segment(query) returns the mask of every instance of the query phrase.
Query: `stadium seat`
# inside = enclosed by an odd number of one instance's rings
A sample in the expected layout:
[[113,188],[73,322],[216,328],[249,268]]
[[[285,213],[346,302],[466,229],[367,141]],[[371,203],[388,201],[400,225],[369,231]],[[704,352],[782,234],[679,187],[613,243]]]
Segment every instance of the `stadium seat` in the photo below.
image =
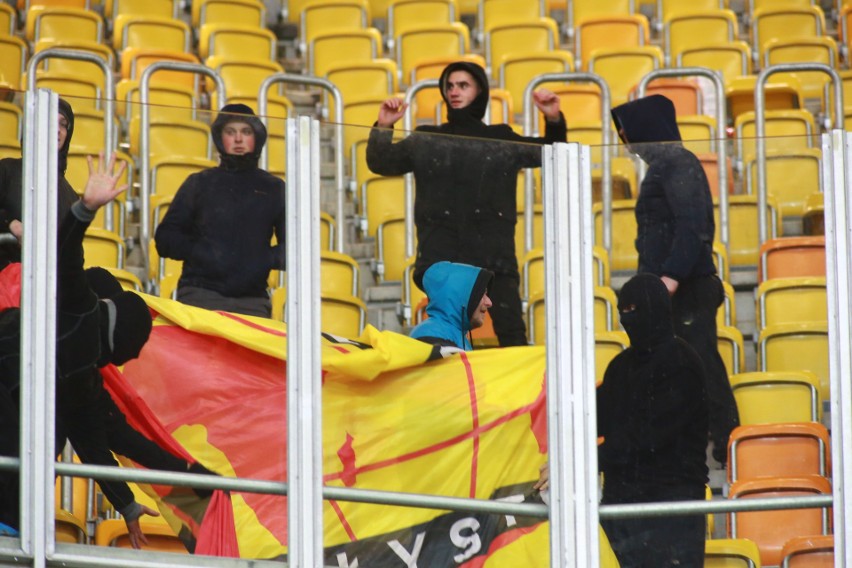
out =
[[395,56],[400,75],[400,81],[404,83],[420,63],[439,57],[447,57],[456,58],[467,53],[470,45],[469,32],[467,26],[459,22],[453,22],[442,25],[432,25],[414,28],[400,34],[397,39]]
[[593,53],[588,64],[588,70],[601,76],[610,87],[613,107],[628,102],[629,94],[646,74],[661,67],[663,63],[663,54],[660,48],[656,46],[644,46],[628,49],[601,49]]
[[829,400],[830,393],[829,378],[828,335],[826,323],[809,322],[811,323],[781,324],[765,327],[759,332],[757,347],[758,371],[780,371],[807,370],[813,372],[820,380],[822,400]]
[[812,237],[789,237],[766,240],[760,248],[760,260],[758,278],[759,283],[769,279],[780,278],[813,276],[820,277],[826,275],[825,238],[820,236]]
[[684,48],[675,56],[676,67],[704,67],[721,72],[726,87],[737,77],[752,74],[751,52],[747,42],[735,40],[727,42]]
[[599,16],[584,18],[576,24],[574,32],[575,41],[574,48],[574,55],[579,68],[586,68],[593,52],[599,49],[612,49],[642,47],[650,43],[650,28],[647,18],[641,14],[624,14],[620,15]]
[[705,543],[705,555],[704,568],[760,568],[760,561],[759,550],[752,540],[745,539],[708,539]]
[[687,50],[717,44],[724,44],[738,40],[738,25],[736,15],[733,11],[725,9],[703,10],[693,9],[687,12],[683,12],[664,18],[663,39],[663,44],[667,62],[673,63],[677,61],[679,55]]
[[17,14],[14,8],[10,5],[6,3],[0,3],[0,36],[13,36],[17,28]]
[[[150,144],[150,157],[152,162],[161,159],[173,158],[177,156],[195,158],[210,159],[212,148],[209,126],[201,121],[171,121],[167,122],[151,121],[149,134]],[[131,121],[129,130],[130,152],[135,158],[140,156],[139,136],[141,125],[141,118]]]
[[23,112],[19,106],[9,102],[0,101],[0,130],[6,137],[18,140],[22,140],[23,118]]
[[611,288],[596,286],[594,289],[594,318],[595,330],[602,331],[615,331],[619,329],[619,321],[617,305],[618,301],[616,294]]
[[103,4],[104,8],[104,16],[108,21],[112,21],[116,17],[123,14],[161,17],[168,18],[178,18],[179,14],[179,2],[175,0],[104,0]]
[[703,114],[703,106],[701,89],[697,82],[692,79],[664,78],[657,78],[650,82],[646,87],[644,96],[659,94],[671,100],[674,105],[679,124],[686,117]]
[[[612,190],[612,195],[614,200],[632,199],[638,195],[638,188],[637,175],[634,163],[629,157],[610,157],[610,167]],[[597,203],[602,201],[602,177],[603,169],[595,164],[592,164],[592,195],[593,203]]]
[[773,39],[780,38],[793,38],[816,37],[822,36],[825,31],[825,17],[820,7],[814,5],[798,7],[773,4],[772,7],[759,8],[754,10],[751,28],[751,44],[756,61],[764,61],[764,51],[768,42]]
[[[404,77],[402,81],[408,81],[408,84],[413,84],[426,79],[439,79],[442,71],[448,64],[457,61],[466,61],[475,63],[485,68],[485,61],[482,55],[467,53],[462,55],[435,57],[421,60],[411,71],[409,77]],[[423,120],[434,121],[434,114],[436,106],[443,101],[438,88],[421,90],[414,99],[414,117],[419,121]],[[501,88],[508,88],[501,85]]]
[[[835,69],[839,67],[839,55],[837,43],[833,38],[825,36],[818,37],[790,38],[785,37],[773,39],[765,43],[764,52],[763,67],[786,63],[812,63],[823,64]],[[825,73],[802,71],[792,73],[801,85],[804,96],[809,99],[823,100],[825,87],[831,82],[830,76]],[[775,76],[780,80],[784,80],[784,73],[780,73]]]
[[490,28],[485,34],[485,57],[486,69],[496,80],[500,72],[500,65],[506,57],[515,53],[548,53],[559,47],[559,30],[555,21],[548,18],[539,18],[541,19],[521,22],[508,23]]
[[[544,279],[544,253],[542,248],[534,248],[527,253],[521,265],[522,285],[521,284],[522,299],[526,300],[535,295],[544,293],[545,286]],[[610,287],[608,260],[606,252],[602,247],[597,246],[593,248],[593,284],[596,290]],[[617,325],[618,321],[617,316],[612,322]],[[617,306],[617,300],[612,306]]]
[[364,29],[368,27],[370,22],[369,11],[370,9],[367,0],[318,0],[306,3],[302,9],[300,20],[300,47],[303,53],[311,43],[314,38],[321,34],[332,32]]
[[341,253],[322,249],[320,261],[320,286],[322,295],[343,295],[360,296],[360,283],[359,279],[360,271],[358,263],[351,256]]
[[28,49],[26,43],[21,39],[15,36],[4,36],[0,35],[0,94],[4,91],[15,91],[21,89],[21,79],[25,72],[25,68],[28,55]]
[[726,370],[729,376],[737,373],[741,373],[745,371],[745,359],[744,340],[742,334],[736,327],[730,326],[717,326],[717,345],[719,353],[725,365]]
[[42,40],[51,40],[59,42],[70,42],[77,41],[99,43],[103,41],[104,35],[104,28],[102,19],[96,12],[79,8],[48,6],[31,6],[26,15],[26,40],[36,43]]
[[[635,215],[635,200],[614,200],[612,204],[613,208],[612,215],[612,249],[610,253],[610,266],[613,271],[636,270],[638,263],[638,254],[635,248],[635,241],[637,230]],[[594,203],[593,212],[595,228],[595,245],[603,245],[603,210],[602,203]]]
[[825,426],[816,422],[769,424],[739,426],[732,431],[729,442],[728,482],[765,477],[791,477],[813,475],[831,478],[829,433]]
[[531,2],[527,0],[480,0],[477,21],[477,35],[479,40],[483,39],[489,32],[497,27],[515,24],[523,24],[544,18],[548,15],[542,12],[540,2]]
[[22,153],[21,144],[19,140],[12,138],[5,138],[0,135],[0,159],[7,158],[22,158]]
[[[219,56],[211,56],[204,63],[219,74],[225,85],[225,92],[228,97],[228,102],[232,102],[232,98],[250,98],[256,102],[262,83],[271,75],[285,72],[279,63],[266,59],[248,59],[226,58]],[[218,94],[214,93],[213,101],[210,107],[217,108],[224,106],[224,102],[219,100]],[[214,87],[213,83],[208,78],[208,91],[212,91]],[[277,94],[283,94],[283,90]]]
[[344,103],[343,118],[344,126],[344,148],[346,159],[351,159],[351,155],[352,149],[357,143],[368,139],[372,125],[376,122],[376,120],[380,106],[387,97],[378,97],[372,100],[362,99]]
[[732,285],[728,282],[723,280],[722,283],[724,291],[725,297],[722,304],[717,311],[717,327],[736,327],[736,314],[735,291]]
[[275,36],[269,29],[250,26],[231,24],[219,24],[214,23],[205,25],[200,28],[198,50],[199,57],[204,60],[212,56],[235,59],[267,59],[275,62],[277,56],[277,40]]
[[[151,121],[182,121],[194,119],[198,102],[197,95],[193,89],[177,85],[161,84],[152,84],[149,89],[148,96]],[[141,116],[141,95],[138,81],[130,80],[121,80],[116,87],[116,115],[123,117],[125,123],[129,124]]]
[[[570,52],[558,49],[545,52],[535,51],[531,52],[523,51],[516,51],[505,55],[496,70],[500,88],[508,91],[511,95],[516,110],[520,115],[523,111],[524,94],[530,81],[538,75],[549,73],[566,73],[574,70],[574,59]],[[569,102],[563,100],[560,92],[560,108],[565,109],[571,108]],[[539,86],[553,90],[557,89],[556,85],[547,83]],[[599,103],[599,91],[596,97]],[[565,121],[569,121],[567,113]]]
[[360,188],[361,220],[360,227],[363,234],[369,236],[375,236],[377,228],[382,221],[388,217],[403,217],[405,213],[405,191],[404,178],[400,176],[384,176],[367,179]]
[[[525,221],[526,211],[519,211],[517,214],[517,221],[515,227],[515,251],[519,264],[523,262],[524,255],[526,254],[525,245]],[[543,209],[541,204],[535,204],[533,212],[533,238],[532,249],[544,247],[544,224]]]
[[111,267],[106,267],[106,270],[114,276],[124,290],[134,291],[140,293],[144,292],[144,287],[140,279],[134,273],[127,270]]
[[656,0],[657,16],[661,22],[669,22],[674,18],[684,14],[703,13],[714,11],[726,8],[727,0]]
[[182,158],[178,160],[165,158],[161,160],[152,161],[150,173],[151,177],[150,182],[151,196],[170,197],[174,196],[187,177],[204,169],[217,166],[216,162],[202,158]]
[[[139,81],[145,69],[154,63],[162,61],[197,64],[200,60],[193,54],[165,49],[129,47],[122,51],[121,72],[122,79]],[[163,69],[152,76],[151,85],[158,85],[167,84],[171,86],[180,86],[188,88],[197,94],[199,85],[198,74]]]
[[387,43],[390,49],[394,49],[399,35],[405,32],[418,27],[445,24],[458,21],[458,7],[455,0],[395,0],[389,4],[387,12]]
[[[731,195],[729,199],[729,232],[728,255],[731,266],[757,266],[759,262],[757,197],[753,195]],[[780,212],[773,198],[769,196],[767,200],[767,208],[765,212],[770,238],[780,234],[782,224]],[[714,199],[714,217],[716,229],[716,240],[719,240],[720,230],[718,199]]]
[[[764,107],[766,111],[785,110],[803,108],[804,104],[804,96],[799,81],[788,74],[784,81],[780,81],[775,76],[770,76],[765,86],[764,93]],[[756,87],[756,75],[747,75],[734,78],[726,83],[726,92],[725,92],[729,121],[733,122],[741,114],[755,110],[754,103],[754,95]]]
[[260,27],[265,26],[266,9],[263,3],[257,0],[193,0],[192,5],[192,25],[196,28],[211,23],[221,23]]
[[405,252],[405,219],[397,216],[392,216],[385,219],[378,225],[376,235],[377,282],[380,284],[384,282],[402,281],[407,258]]
[[339,296],[323,294],[321,298],[321,328],[323,332],[348,338],[358,338],[363,331],[366,324],[367,308],[363,301],[356,297],[343,295]]
[[739,411],[741,425],[771,424],[801,422],[819,422],[822,417],[822,399],[819,379],[813,372],[797,370],[793,371],[756,372],[734,374],[729,377],[732,389]]
[[595,331],[595,373],[596,385],[600,385],[603,381],[604,375],[607,367],[613,358],[629,346],[629,337],[622,331],[599,332]]
[[549,89],[560,97],[560,108],[563,113],[567,124],[588,120],[592,117],[599,117],[601,113],[601,93],[597,85],[574,83],[560,85],[548,85]]
[[[820,193],[822,155],[820,149],[811,148],[792,151],[766,151],[766,185],[768,194],[772,195],[785,217],[802,217],[805,212],[810,196]],[[757,159],[746,162],[747,182],[747,193],[757,194]]]
[[113,40],[113,48],[118,52],[122,52],[126,49],[133,47],[166,50],[186,53],[190,52],[191,40],[192,35],[189,27],[185,22],[176,19],[150,16],[125,15],[115,17]]
[[[696,153],[707,177],[713,199],[718,200],[720,189],[720,177],[718,155],[714,153]],[[730,156],[726,156],[726,163],[725,174],[727,177],[727,186],[729,195],[733,195],[736,190],[734,183],[733,163]],[[693,149],[695,144],[700,144],[700,142],[690,142],[688,141],[683,144],[689,149]],[[715,119],[707,123],[710,126],[715,125]],[[686,132],[691,132],[691,128],[687,125]],[[691,120],[699,117],[687,117]]]
[[96,81],[76,75],[44,71],[39,71],[36,76],[36,87],[53,90],[62,97],[67,99],[73,106],[76,112],[83,109],[100,109],[102,105],[102,96],[103,92],[100,86],[103,82],[102,78]]
[[98,266],[103,267],[124,268],[125,258],[125,246],[123,240],[116,234],[110,231],[90,226],[86,231],[83,241],[84,257],[84,264],[86,268]]
[[349,30],[345,32],[327,32],[314,38],[308,48],[308,63],[305,71],[312,75],[322,77],[326,75],[333,66],[350,63],[369,61],[381,56],[382,52],[382,40],[380,32],[374,28],[360,30]]
[[767,326],[786,323],[821,322],[827,322],[828,318],[826,302],[826,294],[825,277],[801,277],[797,278],[775,278],[762,282],[756,291],[757,299],[756,322],[758,331]]
[[[805,109],[788,109],[786,110],[767,110],[765,114],[765,148],[769,151],[781,152],[786,151],[797,151],[815,146],[813,137],[819,133],[813,115]],[[754,159],[756,152],[756,116],[754,111],[748,111],[740,114],[736,117],[734,124],[736,136],[736,153],[742,164]]]
[[831,568],[835,567],[834,552],[834,535],[815,535],[813,536],[803,536],[792,538],[784,544],[781,554],[782,558],[781,568]]
[[[89,542],[87,523],[90,518],[89,480],[81,477],[70,477],[70,495],[64,495],[64,477],[57,477],[55,484],[55,519],[56,541],[68,543],[84,544]],[[67,501],[71,504],[69,508],[64,507],[62,502],[67,500],[62,497],[68,497]],[[75,453],[72,460],[76,463],[81,463]]]
[[[106,78],[102,67],[92,62],[48,56],[40,65],[38,69],[61,74],[76,76],[87,79],[104,89]],[[35,44],[34,53],[39,53],[48,49],[55,48],[95,55],[104,61],[110,70],[115,67],[113,51],[106,45],[101,43],[77,41],[73,42],[60,42],[52,40],[41,40]]]
[[[774,566],[780,565],[782,547],[789,539],[803,535],[814,535],[825,534],[829,529],[830,509],[807,509],[781,510],[755,512],[729,513],[729,533],[732,538],[748,538],[756,543],[760,551],[761,565]],[[743,480],[733,483],[729,490],[729,499],[738,499],[826,495],[831,494],[831,485],[826,479],[816,476],[807,477],[767,478]]]
[[[363,99],[372,100],[387,98],[398,91],[398,69],[396,64],[392,59],[379,58],[374,60],[334,65],[327,70],[326,76],[340,91],[343,97],[344,104],[355,102]],[[326,97],[328,106],[329,118],[334,119],[334,100],[330,97]]]
[[[85,108],[75,109],[74,127],[74,135],[70,143],[70,150],[89,153],[96,156],[99,151],[105,151],[105,138],[104,111]],[[111,121],[111,127],[115,139],[119,131],[118,121],[114,116]]]
[[[141,544],[141,549],[182,554],[188,554],[187,549],[163,517],[144,516],[139,519],[140,526],[149,544]],[[95,545],[107,547],[132,548],[126,523],[123,519],[106,519],[99,522],[95,529]],[[129,483],[135,499],[139,503],[156,510],[157,506],[153,499],[149,496],[135,483]]]
[[565,28],[569,37],[573,36],[574,30],[578,23],[585,19],[600,16],[623,15],[629,15],[638,11],[638,4],[633,0],[567,0]]

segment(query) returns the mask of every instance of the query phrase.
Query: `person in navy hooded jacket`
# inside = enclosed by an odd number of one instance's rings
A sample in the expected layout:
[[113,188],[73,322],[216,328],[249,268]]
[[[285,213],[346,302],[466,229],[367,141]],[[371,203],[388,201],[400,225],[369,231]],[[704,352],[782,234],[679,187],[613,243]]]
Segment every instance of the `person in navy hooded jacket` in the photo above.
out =
[[426,270],[423,279],[423,285],[429,299],[426,311],[428,318],[413,328],[409,336],[437,346],[457,347],[466,351],[473,350],[468,336],[471,331],[483,325],[486,313],[492,304],[488,294],[488,287],[495,276],[488,270],[465,264],[443,261],[434,264]]

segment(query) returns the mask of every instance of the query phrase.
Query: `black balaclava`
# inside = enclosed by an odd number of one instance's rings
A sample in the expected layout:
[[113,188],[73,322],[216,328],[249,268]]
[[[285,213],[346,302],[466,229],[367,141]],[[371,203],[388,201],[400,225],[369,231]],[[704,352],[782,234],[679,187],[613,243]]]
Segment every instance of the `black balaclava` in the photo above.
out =
[[[472,125],[481,126],[489,101],[489,85],[487,76],[484,69],[475,63],[461,61],[449,64],[442,72],[439,82],[441,95],[444,100],[447,110],[447,120],[451,125],[466,126]],[[480,93],[468,106],[460,109],[455,109],[451,107],[446,94],[446,83],[450,74],[456,71],[464,71],[469,73],[479,85]]]
[[[648,349],[669,339],[674,336],[671,301],[667,288],[658,276],[647,273],[640,273],[631,278],[622,288],[619,295],[618,306],[621,323],[630,338],[631,346],[640,349]],[[629,310],[632,305],[635,309]]]
[[58,112],[64,116],[68,123],[66,139],[63,145],[59,150],[58,157],[58,168],[60,176],[64,175],[67,168],[67,159],[74,128],[74,114],[71,105],[63,99],[59,97],[58,106]]
[[151,313],[143,299],[133,292],[124,291],[115,277],[103,268],[89,268],[85,274],[90,287],[99,299],[101,342],[101,358],[98,362],[99,367],[110,363],[121,365],[138,356],[142,348],[147,341],[152,329]]
[[[261,121],[247,105],[241,104],[228,104],[222,108],[217,117],[211,126],[211,132],[214,143],[220,155],[220,162],[222,167],[229,170],[248,170],[256,168],[263,147],[267,139],[267,130]],[[231,122],[242,122],[251,126],[255,134],[255,147],[253,152],[242,155],[234,155],[226,154],[222,142],[222,131],[225,125]]]

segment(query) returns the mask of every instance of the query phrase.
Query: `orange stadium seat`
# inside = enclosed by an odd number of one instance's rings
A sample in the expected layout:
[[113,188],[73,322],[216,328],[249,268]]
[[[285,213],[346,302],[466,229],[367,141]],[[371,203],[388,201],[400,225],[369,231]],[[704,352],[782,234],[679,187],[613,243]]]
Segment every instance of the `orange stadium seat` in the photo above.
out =
[[729,442],[728,477],[729,482],[764,477],[793,477],[803,475],[816,475],[831,478],[829,432],[823,425],[816,422],[790,423],[739,426],[732,431]]
[[815,535],[811,536],[802,536],[791,539],[785,543],[781,553],[783,568],[831,568],[835,567],[834,552],[834,535]]
[[817,237],[790,237],[768,240],[760,248],[759,282],[775,278],[815,276],[825,276],[826,272],[825,263],[825,237],[815,236]]

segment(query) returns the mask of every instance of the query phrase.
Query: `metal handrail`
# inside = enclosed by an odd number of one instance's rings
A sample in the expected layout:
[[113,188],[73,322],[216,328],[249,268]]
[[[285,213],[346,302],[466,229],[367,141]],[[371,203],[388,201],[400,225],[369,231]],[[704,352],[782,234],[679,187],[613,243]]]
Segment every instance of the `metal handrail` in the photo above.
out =
[[[602,176],[603,233],[602,234],[603,246],[611,255],[612,241],[612,186],[610,145],[612,144],[611,131],[609,127],[611,104],[611,96],[609,87],[605,80],[597,74],[585,72],[570,72],[566,73],[555,73],[538,75],[529,82],[525,90],[523,105],[524,134],[528,136],[538,135],[538,126],[533,114],[532,94],[535,87],[546,82],[571,82],[594,83],[601,91],[602,160],[601,164]],[[534,192],[531,181],[531,176],[527,175],[525,191],[524,241],[525,253],[532,248],[534,240],[534,222],[532,213],[534,206]]]
[[183,62],[167,61],[158,61],[147,67],[142,74],[140,81],[141,122],[140,135],[140,198],[141,202],[140,229],[140,244],[142,249],[145,274],[149,274],[149,263],[148,246],[150,238],[150,177],[151,173],[150,152],[150,85],[153,74],[162,70],[180,71],[205,75],[215,82],[218,99],[222,102],[226,101],[225,85],[223,80],[218,72],[203,65]]
[[759,74],[756,81],[754,96],[755,112],[756,138],[758,224],[758,248],[767,240],[768,229],[764,212],[767,205],[768,196],[766,162],[766,149],[765,145],[766,127],[765,89],[769,76],[780,72],[813,71],[825,73],[830,76],[834,91],[834,128],[839,129],[844,129],[843,92],[842,81],[837,71],[828,65],[816,63],[789,63],[773,65],[763,69]]
[[717,135],[718,141],[717,150],[719,169],[719,190],[720,240],[727,250],[729,243],[729,206],[727,168],[727,144],[721,133],[724,132],[727,114],[724,84],[724,80],[718,71],[700,67],[681,67],[675,68],[653,70],[644,76],[637,87],[637,97],[643,97],[650,82],[657,78],[664,77],[673,77],[696,76],[704,77],[712,81],[714,85],[716,98],[716,109]]
[[[335,162],[335,181],[337,189],[337,200],[335,246],[336,252],[344,252],[344,232],[343,227],[346,186],[344,168],[345,159],[343,113],[344,100],[341,91],[331,81],[322,78],[284,73],[276,73],[266,78],[261,85],[258,96],[258,112],[264,125],[268,125],[268,104],[269,98],[268,91],[274,84],[285,83],[319,87],[328,92],[334,100],[335,108],[334,118],[335,128],[335,153],[337,158]],[[262,150],[260,162],[262,168],[267,170],[269,161],[267,144]]]

